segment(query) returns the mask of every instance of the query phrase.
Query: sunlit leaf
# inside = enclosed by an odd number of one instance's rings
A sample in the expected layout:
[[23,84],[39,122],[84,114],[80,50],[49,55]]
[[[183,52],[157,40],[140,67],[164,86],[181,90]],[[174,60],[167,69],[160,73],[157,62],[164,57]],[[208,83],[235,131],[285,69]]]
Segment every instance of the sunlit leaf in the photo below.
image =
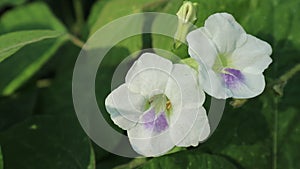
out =
[[17,52],[18,50],[27,45],[33,43],[47,39],[56,38],[62,35],[62,33],[57,31],[39,30],[35,30],[31,31],[21,31],[5,34],[1,36],[0,37],[0,62]]
[[[40,30],[46,29],[49,33],[42,35],[44,33],[41,32],[37,34],[23,35],[27,41],[27,45],[23,48],[19,45],[15,44],[17,46],[11,50],[4,49],[2,59],[10,54],[15,54],[0,63],[0,75],[1,79],[0,88],[0,94],[5,95],[10,95],[38,71],[44,64],[67,39],[66,29],[51,12],[47,6],[43,3],[39,2],[16,8],[5,13],[0,20],[0,34],[24,30]],[[36,43],[28,43],[29,38],[31,37],[35,38]],[[24,41],[22,40],[14,39],[17,41]],[[14,36],[12,35],[2,35],[5,36]],[[39,37],[42,41],[38,41]],[[7,46],[3,43],[3,47]],[[50,32],[51,29],[54,32]]]
[[24,6],[20,6],[15,8],[14,9],[7,12],[0,18],[0,34],[17,31],[24,30],[42,29],[53,30],[64,32],[66,31],[66,29],[60,21],[55,17],[47,6],[47,5],[41,2],[35,2],[37,3],[32,3]]

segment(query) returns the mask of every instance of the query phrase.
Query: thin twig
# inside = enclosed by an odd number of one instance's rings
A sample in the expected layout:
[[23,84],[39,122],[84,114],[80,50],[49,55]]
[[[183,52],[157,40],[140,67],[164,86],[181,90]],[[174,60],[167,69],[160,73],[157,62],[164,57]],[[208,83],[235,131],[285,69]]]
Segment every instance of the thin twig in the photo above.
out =
[[281,76],[280,77],[275,83],[276,84],[272,85],[275,92],[279,94],[281,97],[283,94],[283,90],[288,80],[292,78],[294,75],[300,71],[300,63],[299,63],[287,72]]
[[77,46],[81,48],[83,48],[83,47],[85,43],[76,37],[76,36],[69,34],[69,38],[72,43]]
[[84,23],[84,15],[82,7],[82,1],[80,0],[73,0],[74,11],[75,11],[76,22],[74,26],[75,35],[76,34],[78,34],[81,30],[82,27]]
[[273,169],[277,169],[277,164],[278,148],[278,108],[279,98],[278,96],[274,98],[275,107],[274,114],[274,124],[273,128],[274,126],[273,133]]
[[298,72],[300,71],[300,63],[299,63],[291,69],[280,77],[280,80],[283,81],[287,81],[291,78]]

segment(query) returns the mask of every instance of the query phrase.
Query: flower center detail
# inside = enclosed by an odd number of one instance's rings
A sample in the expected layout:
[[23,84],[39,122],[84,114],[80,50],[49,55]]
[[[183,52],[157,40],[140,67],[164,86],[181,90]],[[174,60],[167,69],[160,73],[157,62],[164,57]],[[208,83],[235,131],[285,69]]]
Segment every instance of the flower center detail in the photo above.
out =
[[212,67],[214,71],[218,72],[222,71],[222,69],[229,66],[230,64],[230,60],[228,59],[228,55],[226,54],[219,54],[214,63],[213,67]]
[[238,83],[242,82],[244,81],[244,77],[240,70],[229,68],[225,68],[224,71],[225,72],[221,74],[226,86],[229,88],[233,88],[237,87]]
[[153,131],[157,133],[159,133],[165,130],[169,127],[168,117],[171,115],[172,109],[172,105],[169,99],[163,94],[158,94],[160,95],[156,95],[149,99],[149,100],[146,104],[145,109],[148,111],[142,116],[142,120],[145,128]]

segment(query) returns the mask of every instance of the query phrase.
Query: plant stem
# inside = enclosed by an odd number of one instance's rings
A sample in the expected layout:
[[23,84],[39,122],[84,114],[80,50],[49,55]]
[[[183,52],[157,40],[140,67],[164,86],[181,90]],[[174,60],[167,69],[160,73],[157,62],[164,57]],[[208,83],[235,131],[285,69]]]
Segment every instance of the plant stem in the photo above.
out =
[[84,44],[85,43],[76,37],[76,36],[69,34],[69,38],[72,43],[77,46],[81,48],[83,48]]
[[275,83],[273,86],[274,91],[277,93],[281,96],[283,95],[283,90],[288,80],[292,78],[294,75],[300,71],[300,63],[297,64],[291,69],[287,72],[281,76],[279,78]]
[[300,71],[300,63],[299,63],[291,69],[280,77],[280,80],[283,81],[287,81],[291,78],[298,72]]
[[74,11],[75,11],[76,22],[74,26],[74,30],[76,34],[79,33],[84,23],[84,15],[82,7],[82,1],[80,0],[73,0]]
[[277,169],[277,162],[278,146],[278,108],[279,98],[277,95],[274,99],[275,106],[274,115],[274,121],[273,138],[273,169]]
[[277,169],[278,150],[278,110],[278,105],[280,98],[283,94],[283,89],[285,86],[288,80],[290,80],[294,75],[300,71],[300,63],[298,63],[292,68],[284,74],[280,76],[273,87],[273,89],[280,95],[274,97],[274,102],[275,106],[274,113],[274,117],[273,136],[273,169]]
[[120,165],[113,168],[114,169],[131,169],[136,168],[141,165],[145,163],[146,161],[147,163],[147,159],[145,158],[136,158],[134,159],[130,162],[127,164]]

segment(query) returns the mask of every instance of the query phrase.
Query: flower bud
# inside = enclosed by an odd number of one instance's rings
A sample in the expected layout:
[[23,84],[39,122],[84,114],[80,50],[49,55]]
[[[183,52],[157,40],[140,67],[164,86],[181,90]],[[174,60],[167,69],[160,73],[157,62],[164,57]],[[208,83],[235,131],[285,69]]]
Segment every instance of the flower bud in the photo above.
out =
[[191,22],[192,23],[197,20],[196,15],[197,7],[197,3],[193,3],[189,1],[184,1],[182,6],[180,8],[176,15],[177,15],[179,19],[183,21],[183,23]]
[[185,41],[186,37],[190,30],[191,24],[193,24],[196,20],[197,3],[193,3],[189,1],[184,1],[182,5],[177,13],[178,19],[178,25],[177,30],[175,34],[174,41],[175,39],[174,46],[175,50],[177,48],[181,45],[181,43]]

